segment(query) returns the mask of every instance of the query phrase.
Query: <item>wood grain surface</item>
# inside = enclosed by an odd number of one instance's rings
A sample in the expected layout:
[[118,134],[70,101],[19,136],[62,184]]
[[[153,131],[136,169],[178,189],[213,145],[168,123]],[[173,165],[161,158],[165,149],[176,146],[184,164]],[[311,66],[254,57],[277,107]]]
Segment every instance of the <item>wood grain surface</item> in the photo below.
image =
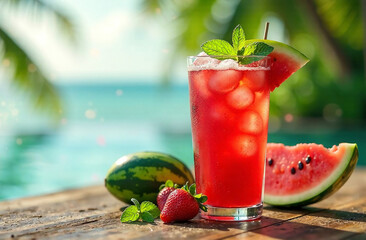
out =
[[122,224],[119,220],[121,212],[126,205],[115,199],[109,194],[103,186],[95,186],[61,192],[47,195],[0,202],[0,239],[147,239],[151,240],[156,239],[263,239],[347,239],[355,240],[366,239],[366,169],[356,169],[347,183],[334,195],[323,201],[304,208],[288,210],[265,206],[262,220],[254,222],[219,222],[203,220],[198,217],[191,221],[185,223],[165,224],[158,219],[153,224],[138,222],[139,223]]

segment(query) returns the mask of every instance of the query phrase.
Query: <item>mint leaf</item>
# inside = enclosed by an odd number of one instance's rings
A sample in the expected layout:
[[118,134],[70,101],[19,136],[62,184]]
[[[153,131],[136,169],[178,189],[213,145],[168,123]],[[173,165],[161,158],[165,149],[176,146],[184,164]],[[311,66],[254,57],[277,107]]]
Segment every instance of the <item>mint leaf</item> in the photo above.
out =
[[[218,39],[213,39],[215,40],[210,40],[206,42],[201,45],[202,50],[207,54],[217,59],[221,60],[231,58],[227,56],[233,56],[232,59],[236,60],[235,55],[236,57],[236,52],[232,46],[227,41]],[[224,57],[219,57],[222,56]]]
[[141,213],[143,213],[147,212],[151,214],[153,218],[155,218],[159,217],[160,213],[160,211],[157,206],[153,203],[148,201],[145,201],[141,203]]
[[240,50],[238,50],[237,55],[239,56],[243,56],[244,54],[245,48],[244,47]]
[[154,218],[155,219],[152,215],[151,213],[147,212],[142,212],[141,215],[141,219],[146,222],[150,222],[150,223],[154,222]]
[[157,207],[152,210],[148,211],[154,218],[158,218],[160,215],[160,211]]
[[238,25],[237,25],[233,31],[232,37],[233,47],[235,52],[241,51],[244,46],[245,40],[245,34],[243,29],[240,24]]
[[131,198],[131,200],[135,205],[137,208],[139,212],[140,210],[140,204],[137,199],[133,198]]
[[153,203],[148,201],[145,201],[141,203],[141,212],[147,212],[152,210],[158,207]]
[[265,43],[261,42],[254,42],[245,47],[243,55],[245,56],[241,58],[239,58],[239,63],[244,65],[261,60],[262,59],[272,52],[274,49],[273,47]]
[[153,203],[148,201],[145,201],[140,204],[136,199],[132,198],[131,200],[135,205],[130,206],[124,210],[122,214],[120,219],[122,223],[131,222],[133,222],[139,220],[140,218],[144,221],[149,222],[153,222],[155,218],[159,217],[160,213],[160,211],[157,206]]
[[274,49],[273,47],[268,45],[268,44],[261,42],[254,42],[245,47],[244,54],[244,56],[254,56],[252,55],[259,56],[266,56],[271,53]]
[[122,214],[120,219],[122,223],[127,222],[133,222],[139,219],[139,212],[136,206],[134,205],[132,205],[125,209]]

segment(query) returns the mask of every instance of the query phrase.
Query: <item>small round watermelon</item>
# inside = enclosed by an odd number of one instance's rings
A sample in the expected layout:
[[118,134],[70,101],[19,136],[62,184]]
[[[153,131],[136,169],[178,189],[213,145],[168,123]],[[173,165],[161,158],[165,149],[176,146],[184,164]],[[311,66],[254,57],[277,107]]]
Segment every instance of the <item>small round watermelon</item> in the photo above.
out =
[[127,155],[120,158],[115,162],[109,170],[105,179],[105,185],[108,191],[119,200],[129,204],[131,203],[131,198],[136,198],[139,202],[146,201],[156,202],[156,198],[158,194],[160,186],[168,180],[170,180],[179,185],[183,185],[187,183],[192,184],[194,181],[191,171],[187,167],[187,166],[178,159],[170,155],[157,152],[140,152]]
[[286,146],[282,144],[270,143],[267,146],[264,202],[273,206],[290,207],[299,207],[314,203],[324,199],[328,197],[335,192],[347,181],[356,165],[358,158],[358,149],[356,144],[342,143],[329,149],[317,144],[299,144],[295,146]]

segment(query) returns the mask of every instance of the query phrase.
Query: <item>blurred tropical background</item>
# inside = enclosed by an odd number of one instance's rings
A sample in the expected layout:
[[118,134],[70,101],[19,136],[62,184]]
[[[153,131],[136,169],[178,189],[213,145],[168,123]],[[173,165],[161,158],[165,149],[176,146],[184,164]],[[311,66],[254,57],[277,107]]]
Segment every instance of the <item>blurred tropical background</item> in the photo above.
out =
[[341,142],[357,142],[360,150],[359,167],[366,166],[366,79],[365,75],[366,63],[366,1],[356,0],[282,0],[278,1],[264,0],[186,0],[107,0],[0,0],[0,200],[36,195],[72,188],[102,183],[107,170],[117,158],[128,153],[147,150],[160,151],[172,154],[181,159],[189,166],[193,166],[190,126],[189,101],[186,66],[186,56],[198,54],[202,42],[209,39],[222,38],[230,41],[232,29],[240,23],[245,30],[247,38],[262,38],[264,22],[270,21],[269,39],[287,43],[304,53],[312,60],[271,94],[269,141],[293,145],[300,142],[315,142],[330,147]]

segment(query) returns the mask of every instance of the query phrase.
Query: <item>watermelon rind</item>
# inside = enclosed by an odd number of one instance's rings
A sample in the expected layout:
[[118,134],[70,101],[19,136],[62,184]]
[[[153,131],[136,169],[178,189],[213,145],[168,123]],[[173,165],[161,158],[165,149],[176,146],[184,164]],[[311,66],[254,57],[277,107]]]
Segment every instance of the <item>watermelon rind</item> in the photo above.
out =
[[315,187],[306,191],[297,194],[277,196],[266,193],[264,195],[264,202],[269,205],[283,207],[300,207],[314,203],[324,199],[328,197],[334,193],[340,188],[341,188],[351,175],[356,165],[358,158],[358,148],[356,144],[346,143],[342,143],[341,145],[345,146],[345,152],[339,164],[335,170],[325,179],[319,184]]
[[109,170],[105,179],[105,186],[107,189],[113,196],[122,201],[129,204],[131,203],[131,198],[136,198],[139,202],[146,201],[156,202],[156,198],[158,194],[160,186],[168,180],[170,180],[179,185],[183,185],[187,183],[191,184],[194,182],[194,178],[189,168],[182,162],[178,159],[170,155],[157,152],[138,152],[121,157],[115,162]]
[[251,40],[246,40],[244,46],[246,46],[254,42],[262,42],[274,47],[273,53],[274,52],[279,52],[283,54],[285,54],[298,64],[298,68],[300,68],[304,66],[310,60],[306,56],[299,51],[292,47],[288,45],[287,44],[272,40],[256,39],[249,39]]

